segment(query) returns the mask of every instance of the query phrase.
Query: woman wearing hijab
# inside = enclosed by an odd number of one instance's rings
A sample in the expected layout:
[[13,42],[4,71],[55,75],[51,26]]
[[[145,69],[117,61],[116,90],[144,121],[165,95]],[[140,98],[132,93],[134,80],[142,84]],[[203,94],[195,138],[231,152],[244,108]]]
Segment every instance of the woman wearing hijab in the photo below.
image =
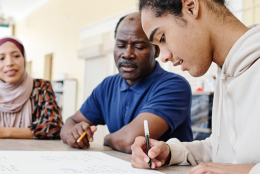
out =
[[55,139],[60,138],[60,131],[62,124],[61,112],[55,100],[55,96],[50,82],[39,79],[34,79],[26,73],[26,59],[24,47],[20,41],[13,37],[6,37],[1,39],[0,40],[0,138],[41,139]]

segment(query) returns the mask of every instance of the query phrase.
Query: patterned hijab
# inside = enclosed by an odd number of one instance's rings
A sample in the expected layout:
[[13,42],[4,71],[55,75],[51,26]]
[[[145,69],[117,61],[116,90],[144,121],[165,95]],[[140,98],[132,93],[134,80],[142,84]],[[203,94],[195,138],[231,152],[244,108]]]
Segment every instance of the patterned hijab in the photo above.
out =
[[0,127],[17,127],[28,128],[32,123],[32,104],[30,100],[31,92],[32,94],[33,84],[33,78],[27,74],[26,69],[26,58],[24,48],[21,42],[17,39],[13,37],[5,37],[0,39],[0,46],[6,42],[10,42],[14,43],[21,52],[25,60],[24,59],[25,64],[25,68],[24,72],[22,76],[17,82],[13,83],[7,83],[3,82],[0,78]]

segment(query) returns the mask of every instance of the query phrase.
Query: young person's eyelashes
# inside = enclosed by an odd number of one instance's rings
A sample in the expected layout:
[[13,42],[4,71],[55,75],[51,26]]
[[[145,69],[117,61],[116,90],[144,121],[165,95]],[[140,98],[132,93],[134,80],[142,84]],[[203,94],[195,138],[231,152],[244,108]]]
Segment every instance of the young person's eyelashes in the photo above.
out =
[[165,36],[164,33],[161,37],[159,42],[161,42],[159,43],[165,42]]

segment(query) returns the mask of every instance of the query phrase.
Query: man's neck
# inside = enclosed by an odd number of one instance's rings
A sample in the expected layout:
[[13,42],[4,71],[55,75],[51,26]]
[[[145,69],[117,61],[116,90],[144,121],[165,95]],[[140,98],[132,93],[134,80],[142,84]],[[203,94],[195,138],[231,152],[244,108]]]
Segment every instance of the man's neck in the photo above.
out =
[[153,72],[157,63],[156,60],[153,64],[152,69],[151,67],[149,72],[148,70],[147,73],[139,78],[134,80],[126,80],[126,81],[129,86],[133,86],[148,76]]

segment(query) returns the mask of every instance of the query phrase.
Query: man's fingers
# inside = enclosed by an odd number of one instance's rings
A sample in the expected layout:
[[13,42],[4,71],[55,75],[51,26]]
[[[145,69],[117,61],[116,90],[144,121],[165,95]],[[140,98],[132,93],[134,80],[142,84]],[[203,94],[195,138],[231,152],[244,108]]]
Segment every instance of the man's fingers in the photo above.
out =
[[84,148],[84,143],[83,142],[79,142],[78,144],[77,140],[79,139],[80,135],[77,130],[73,131],[72,133],[74,140],[72,143],[74,147],[79,148]]
[[71,132],[67,139],[67,143],[68,143],[70,147],[79,148],[80,148],[78,144],[76,142],[76,140],[75,140],[73,135],[72,134]]
[[93,141],[93,134],[89,125],[88,124],[84,124],[83,123],[82,128],[86,133],[88,135],[86,135],[88,139],[90,142]]
[[[79,142],[76,143],[80,146],[80,148],[84,149],[88,147],[89,147],[89,143],[88,142],[87,143],[85,139],[85,141],[82,140]],[[80,135],[80,136],[84,134],[82,133],[84,133],[82,129],[78,129],[78,135]],[[84,137],[83,136],[83,140],[85,138],[86,139],[88,138]],[[78,140],[78,139],[77,138],[77,140]],[[85,142],[86,142],[86,143],[85,144]]]
[[89,142],[87,137],[86,136],[80,141],[83,141],[85,145],[85,148],[89,148],[90,146]]
[[94,126],[89,127],[91,128],[92,133],[93,133],[98,129],[96,128],[98,127]]

